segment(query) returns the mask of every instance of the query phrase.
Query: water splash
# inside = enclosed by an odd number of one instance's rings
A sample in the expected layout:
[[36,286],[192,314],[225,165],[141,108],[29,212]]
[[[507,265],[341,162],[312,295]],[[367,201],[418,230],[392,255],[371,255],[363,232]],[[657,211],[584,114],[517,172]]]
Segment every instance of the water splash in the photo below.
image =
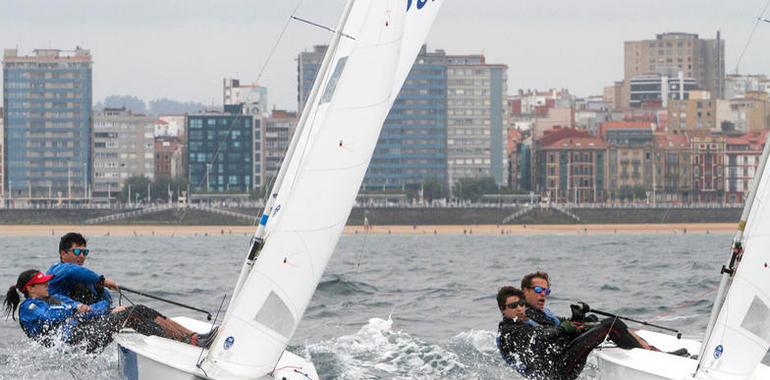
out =
[[389,319],[372,318],[357,333],[311,344],[306,347],[306,353],[314,362],[321,373],[325,373],[324,377],[346,379],[376,379],[380,378],[401,379],[420,378],[424,379],[457,377],[463,373],[466,367],[458,358],[456,354],[437,345],[426,343],[404,332],[393,330],[393,321]]
[[110,345],[100,354],[87,354],[84,349],[59,342],[50,347],[45,347],[25,338],[15,341],[4,347],[0,355],[0,362],[3,368],[1,378],[26,379],[98,379],[114,379],[118,371],[118,364],[117,349],[115,344]]

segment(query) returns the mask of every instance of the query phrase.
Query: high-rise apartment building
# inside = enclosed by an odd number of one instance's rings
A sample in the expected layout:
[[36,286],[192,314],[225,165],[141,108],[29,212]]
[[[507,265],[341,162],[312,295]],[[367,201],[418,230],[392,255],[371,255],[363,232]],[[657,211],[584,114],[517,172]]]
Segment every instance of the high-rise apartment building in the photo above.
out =
[[17,49],[5,49],[3,63],[3,86],[5,118],[5,184],[14,198],[21,197],[43,198],[54,197],[62,199],[86,198],[88,193],[91,162],[92,59],[89,50],[78,48],[72,51],[53,49],[35,49],[32,55],[19,55]]
[[447,56],[447,120],[447,151],[449,184],[454,184],[458,179],[467,178],[493,177],[499,186],[507,184],[507,158],[504,154],[506,142],[506,132],[503,127],[506,119],[507,65],[487,64],[483,55],[471,55],[469,56]]
[[255,165],[255,179],[259,177],[261,181],[257,181],[260,188],[272,186],[274,180],[277,175],[296,127],[297,121],[297,113],[283,110],[273,110],[270,116],[262,119],[261,148],[255,150],[255,162],[259,161],[260,164]]
[[[507,65],[486,64],[484,55],[448,55],[442,49],[431,52],[423,47],[386,120],[364,182],[364,188],[395,188],[418,187],[429,178],[450,185],[462,178],[494,177],[500,186],[507,185],[508,165],[505,151],[507,114]],[[313,51],[300,53],[298,60],[298,98],[300,109],[307,97],[326,50],[326,46],[316,46]]]
[[307,51],[300,53],[297,59],[297,71],[298,75],[297,80],[298,85],[297,90],[298,112],[302,112],[307,99],[314,83],[324,57],[328,48],[326,45],[315,45],[312,51]]
[[253,127],[254,119],[252,115],[245,115],[239,111],[232,113],[204,113],[187,115],[187,157],[190,185],[193,191],[209,193],[214,192],[247,192],[253,189],[253,174],[254,170],[252,153],[254,149]]
[[93,198],[112,198],[122,190],[125,182],[128,178],[136,176],[143,176],[153,180],[155,166],[154,157],[155,153],[154,130],[156,120],[154,117],[134,114],[125,108],[107,108],[94,113],[93,140]]
[[225,78],[223,86],[223,98],[225,106],[232,105],[243,105],[242,111],[247,114],[258,116],[268,112],[268,88],[260,86],[255,83],[249,84],[241,84],[239,79]]
[[701,39],[697,34],[685,33],[668,33],[658,34],[654,40],[626,41],[624,45],[624,78],[627,90],[630,82],[635,76],[646,74],[659,74],[674,77],[681,71],[686,78],[694,78],[700,88],[711,92],[715,98],[722,98],[724,94],[725,62],[725,42],[721,38],[719,31],[714,39]]
[[441,184],[447,184],[447,66],[443,60],[443,52],[428,53],[424,46],[414,64],[385,122],[364,182],[364,188],[418,188],[427,181],[433,180]]

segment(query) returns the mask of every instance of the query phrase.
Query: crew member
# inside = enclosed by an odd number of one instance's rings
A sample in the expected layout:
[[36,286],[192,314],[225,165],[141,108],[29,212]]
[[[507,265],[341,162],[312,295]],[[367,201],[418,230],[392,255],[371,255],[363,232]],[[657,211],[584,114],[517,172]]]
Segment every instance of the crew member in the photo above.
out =
[[47,274],[54,275],[49,284],[49,292],[53,295],[62,295],[86,305],[106,300],[110,306],[113,301],[108,290],[104,289],[106,287],[117,290],[118,286],[116,282],[101,275],[83,266],[90,251],[87,247],[87,242],[82,234],[71,232],[62,236],[59,243],[59,255],[60,261],[49,268]]

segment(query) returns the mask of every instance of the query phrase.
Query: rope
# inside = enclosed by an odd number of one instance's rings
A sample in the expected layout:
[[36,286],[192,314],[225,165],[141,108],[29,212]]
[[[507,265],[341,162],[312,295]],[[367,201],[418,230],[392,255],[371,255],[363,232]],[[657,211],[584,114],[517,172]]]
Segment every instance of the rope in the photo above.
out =
[[123,322],[121,326],[121,330],[124,329],[134,310],[135,303],[131,301],[128,297],[123,294],[122,290],[118,287],[118,291],[120,295],[119,300],[119,306],[121,306],[120,303],[123,297],[127,298],[126,299],[131,305],[132,306],[128,307],[129,311],[128,315],[126,317]]
[[275,43],[269,53],[263,65],[260,70],[256,79],[256,83],[258,83],[262,76],[266,68],[272,59],[275,52],[290,24],[293,20],[296,13],[300,7],[304,0],[299,0],[293,11],[290,16],[287,20]]
[[770,0],[768,0],[761,13],[755,22],[754,26],[746,43],[742,51],[736,64],[735,70],[737,75],[739,68],[740,64],[748,48],[759,25],[763,20],[765,14],[770,6]]
[[[224,304],[227,297],[225,293],[215,316],[214,320],[211,325],[209,332],[210,335],[215,328],[216,323]],[[196,367],[203,371],[204,375],[208,376],[206,372],[202,367],[202,363],[205,358],[202,358],[204,352],[207,347],[201,347],[201,351],[196,362]]]

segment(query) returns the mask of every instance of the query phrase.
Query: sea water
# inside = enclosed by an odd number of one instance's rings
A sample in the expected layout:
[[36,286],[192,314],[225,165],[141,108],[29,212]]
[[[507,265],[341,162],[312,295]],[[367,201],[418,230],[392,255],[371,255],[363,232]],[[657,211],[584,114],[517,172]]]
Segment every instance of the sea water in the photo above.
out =
[[[464,379],[519,378],[502,363],[494,342],[500,316],[495,299],[496,290],[503,285],[518,285],[523,274],[539,270],[550,273],[553,292],[547,305],[560,315],[568,315],[570,302],[585,301],[593,308],[647,320],[682,330],[686,336],[702,337],[719,280],[719,270],[729,252],[731,234],[686,234],[676,230],[668,234],[598,234],[584,233],[527,236],[517,235],[486,236],[474,235],[355,235],[343,236],[292,342],[290,350],[313,360],[322,379]],[[134,237],[88,236],[91,253],[85,265],[125,286],[207,309],[216,314],[224,296],[231,292],[249,242],[249,236],[224,235],[185,237],[138,236]],[[98,356],[82,354],[65,346],[43,348],[25,338],[17,322],[10,319],[0,322],[0,379],[118,379],[117,351],[114,343]],[[4,293],[21,271],[31,268],[45,270],[57,260],[58,236],[38,237],[0,237],[0,280]],[[204,320],[202,314],[129,294],[130,301],[146,304],[170,316],[183,315]],[[591,359],[581,379],[592,379],[595,361]]]

